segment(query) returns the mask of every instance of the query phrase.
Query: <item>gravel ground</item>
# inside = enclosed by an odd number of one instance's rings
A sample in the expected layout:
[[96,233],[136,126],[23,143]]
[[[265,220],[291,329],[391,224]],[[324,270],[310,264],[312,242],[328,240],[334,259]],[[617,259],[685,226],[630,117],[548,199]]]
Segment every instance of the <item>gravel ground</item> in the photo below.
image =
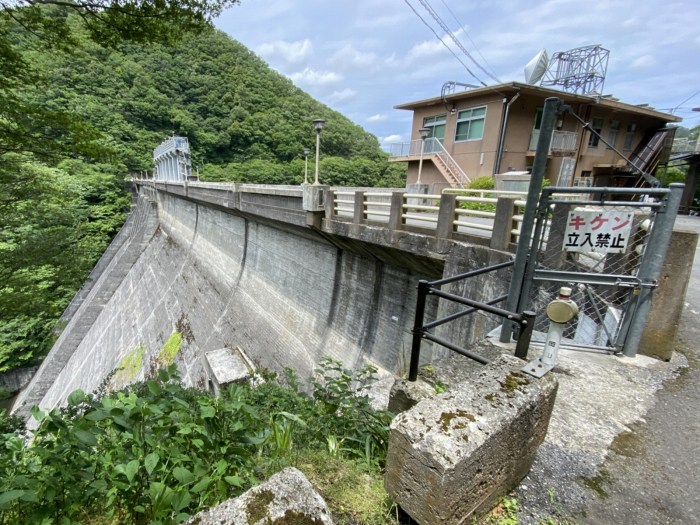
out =
[[[535,524],[552,516],[562,523],[597,524],[700,524],[700,405],[700,264],[699,248],[696,255],[674,358],[668,363],[642,357],[631,359],[563,351],[558,369],[560,388],[548,435],[529,474],[516,491],[521,507],[519,517],[521,524]],[[700,231],[700,219],[695,217],[680,218],[681,225]]]

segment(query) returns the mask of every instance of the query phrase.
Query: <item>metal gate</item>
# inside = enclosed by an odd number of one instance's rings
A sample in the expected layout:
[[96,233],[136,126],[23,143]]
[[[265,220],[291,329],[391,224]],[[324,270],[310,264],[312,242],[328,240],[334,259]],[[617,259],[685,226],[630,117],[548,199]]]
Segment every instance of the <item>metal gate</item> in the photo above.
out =
[[[549,322],[544,313],[546,305],[557,296],[561,286],[572,287],[572,299],[578,304],[580,311],[578,318],[567,325],[562,346],[595,351],[635,353],[650,301],[664,258],[678,205],[669,205],[670,189],[596,188],[580,188],[546,187],[542,192],[536,214],[536,221],[517,311],[531,310],[537,313],[532,342],[544,341]],[[628,351],[625,344],[635,347]],[[634,322],[640,314],[642,319]]]

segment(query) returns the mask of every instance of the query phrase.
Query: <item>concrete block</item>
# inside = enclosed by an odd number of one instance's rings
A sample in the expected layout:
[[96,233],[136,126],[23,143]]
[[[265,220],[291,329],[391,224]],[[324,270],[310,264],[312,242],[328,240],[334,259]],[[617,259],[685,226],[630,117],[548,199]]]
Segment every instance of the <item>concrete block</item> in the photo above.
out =
[[466,524],[493,506],[499,497],[516,487],[530,469],[536,453],[546,434],[557,390],[557,380],[550,374],[538,380],[518,372],[523,362],[507,354],[481,369],[470,381],[454,386],[448,391],[434,398],[421,401],[413,408],[398,415],[392,422],[386,466],[385,485],[388,492],[402,508],[421,525]]
[[654,291],[650,310],[638,350],[638,354],[656,357],[667,361],[671,359],[684,305],[685,296],[692,269],[694,257],[699,236],[697,232],[684,230],[674,230],[671,239],[667,255],[659,281],[659,287]]
[[232,349],[226,348],[216,350],[204,353],[205,368],[209,379],[209,389],[213,394],[218,396],[223,388],[231,384],[245,382],[250,378],[254,372],[254,367],[252,363],[244,354],[240,348]]
[[331,188],[326,185],[315,185],[309,184],[302,186],[303,190],[303,209],[306,211],[318,212],[325,211],[325,193]]
[[184,523],[188,525],[220,525],[224,524],[247,525],[301,524],[316,525],[333,525],[331,514],[325,502],[301,472],[294,468],[288,468],[271,477],[268,481],[251,489],[239,497],[227,501],[215,507],[197,514]]
[[403,412],[411,408],[421,401],[435,396],[435,391],[434,387],[427,383],[420,380],[413,382],[404,379],[395,381],[391,389],[388,406],[388,410],[395,414]]

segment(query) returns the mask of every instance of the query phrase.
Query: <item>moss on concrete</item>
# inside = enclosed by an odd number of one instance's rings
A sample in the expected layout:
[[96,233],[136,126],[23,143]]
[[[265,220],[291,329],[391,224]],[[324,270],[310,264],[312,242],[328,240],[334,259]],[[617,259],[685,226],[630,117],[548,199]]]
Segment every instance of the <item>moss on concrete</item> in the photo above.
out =
[[124,356],[118,365],[114,377],[114,382],[118,384],[125,384],[134,380],[143,366],[143,358],[146,350],[143,345],[139,345],[128,354]]
[[182,334],[178,331],[174,331],[168,339],[161,350],[157,358],[158,364],[162,366],[168,366],[173,364],[181,348],[183,339]]
[[256,523],[268,516],[268,506],[275,498],[274,494],[268,490],[262,490],[252,496],[246,505],[246,513],[249,523]]

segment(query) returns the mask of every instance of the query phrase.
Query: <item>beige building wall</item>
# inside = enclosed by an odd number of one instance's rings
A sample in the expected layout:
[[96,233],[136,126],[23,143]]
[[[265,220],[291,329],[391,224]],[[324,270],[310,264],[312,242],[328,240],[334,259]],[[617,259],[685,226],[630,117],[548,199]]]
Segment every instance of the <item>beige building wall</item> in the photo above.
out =
[[[443,146],[471,179],[495,174],[499,137],[507,100],[513,100],[509,107],[499,172],[531,170],[537,141],[532,138],[538,108],[543,108],[546,96],[558,95],[566,101],[567,95],[522,85],[517,96],[510,86],[504,86],[503,91],[482,89],[451,97],[447,105],[438,99],[433,99],[418,107],[413,106],[412,140],[420,139],[419,131],[427,117],[444,116],[446,120]],[[568,102],[579,119],[599,126],[601,136],[625,156],[629,156],[649,132],[657,130],[664,124],[658,115],[645,108],[639,108],[608,99],[597,101],[588,97],[571,95]],[[575,165],[570,184],[583,177],[605,185],[619,184],[621,175],[609,176],[615,168],[625,166],[627,162],[601,140],[589,142],[591,135],[573,114],[564,114],[556,121],[555,130],[576,133],[576,151],[555,153],[548,157],[546,176],[553,185],[557,183],[565,157],[573,158]],[[476,107],[486,107],[483,139],[454,142],[459,112]],[[420,182],[431,183],[446,182],[426,154]],[[416,181],[418,169],[417,156],[409,160],[408,183]]]

